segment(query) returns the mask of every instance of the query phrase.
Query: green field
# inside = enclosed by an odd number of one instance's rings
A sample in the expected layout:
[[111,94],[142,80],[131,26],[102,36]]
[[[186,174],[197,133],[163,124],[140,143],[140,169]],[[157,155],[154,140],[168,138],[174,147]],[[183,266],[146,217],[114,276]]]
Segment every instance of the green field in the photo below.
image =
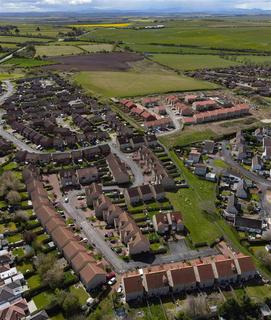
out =
[[48,307],[54,298],[54,294],[46,291],[47,292],[43,292],[33,297],[33,300],[38,309],[40,310],[45,308]]
[[1,73],[0,71],[0,81],[11,79],[17,79],[23,76],[22,74],[8,73]]
[[50,41],[50,39],[44,38],[27,37],[13,36],[0,36],[0,43],[4,42],[5,43],[17,43],[34,42],[46,42]]
[[185,146],[193,143],[200,142],[200,141],[214,139],[217,135],[215,132],[210,129],[202,131],[195,131],[188,129],[186,130],[181,132],[177,134],[169,135],[165,137],[160,137],[160,141],[166,146],[170,148],[170,147],[177,146]]
[[156,54],[150,57],[152,60],[161,64],[168,67],[179,70],[192,70],[208,68],[227,67],[234,65],[241,64],[234,61],[224,59],[218,56],[212,55],[190,55],[168,54]]
[[80,45],[79,48],[80,48],[87,52],[92,53],[105,51],[107,52],[111,52],[113,50],[114,46],[111,44],[83,44],[85,45]]
[[[83,36],[84,39],[90,39],[93,41],[121,41],[126,44],[169,44],[174,45],[197,46],[203,48],[227,49],[244,50],[271,51],[271,44],[268,40],[271,36],[271,30],[269,22],[263,23],[244,21],[237,19],[216,19],[216,21],[200,20],[185,20],[173,21],[165,23],[166,28],[158,30],[145,30],[123,29],[98,29],[90,31],[88,34]],[[233,23],[236,28],[233,28]]]
[[38,56],[42,57],[45,56],[50,57],[66,55],[73,55],[80,54],[84,52],[83,50],[75,46],[65,45],[40,45],[35,47],[36,49],[36,57]]
[[24,58],[13,58],[3,63],[5,65],[9,65],[13,66],[26,68],[29,67],[38,67],[52,64],[53,62],[41,60],[36,59]]
[[208,82],[200,81],[173,73],[152,73],[154,74],[147,73],[125,72],[81,72],[75,76],[75,81],[83,87],[86,91],[110,97],[114,96],[118,97],[137,96],[158,93],[166,93],[180,91],[203,90],[218,88],[216,86]]
[[216,198],[215,192],[216,184],[200,179],[187,169],[184,165],[172,151],[170,155],[175,162],[177,163],[189,185],[189,189],[181,189],[176,193],[168,193],[167,196],[173,205],[175,210],[182,212],[185,225],[188,229],[193,243],[204,242],[210,243],[223,234],[213,222],[219,217],[215,213],[209,214],[204,211],[208,206],[212,207]]

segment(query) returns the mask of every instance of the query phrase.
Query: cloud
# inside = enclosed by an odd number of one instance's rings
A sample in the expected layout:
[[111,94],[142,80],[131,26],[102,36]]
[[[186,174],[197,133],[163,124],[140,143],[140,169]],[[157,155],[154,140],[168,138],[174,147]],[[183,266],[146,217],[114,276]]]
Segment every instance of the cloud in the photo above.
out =
[[186,11],[201,11],[231,9],[237,8],[244,9],[260,9],[267,10],[271,9],[271,0],[188,0],[190,1],[184,0],[0,0],[0,12],[4,12],[9,11],[13,12],[28,11],[46,11],[61,10],[65,11],[80,10],[90,10],[91,8],[108,9],[123,9],[121,10],[130,9],[143,10],[147,8],[150,9],[166,9],[176,8],[179,12]]

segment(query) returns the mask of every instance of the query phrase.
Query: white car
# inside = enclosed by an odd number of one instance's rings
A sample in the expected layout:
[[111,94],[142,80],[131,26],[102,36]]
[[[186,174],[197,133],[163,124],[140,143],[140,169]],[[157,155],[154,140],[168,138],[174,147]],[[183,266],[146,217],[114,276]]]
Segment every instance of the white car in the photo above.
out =
[[108,285],[112,286],[113,285],[116,283],[116,278],[114,277],[112,278],[108,281]]
[[68,203],[69,202],[69,198],[67,197],[65,197],[64,200],[65,203]]

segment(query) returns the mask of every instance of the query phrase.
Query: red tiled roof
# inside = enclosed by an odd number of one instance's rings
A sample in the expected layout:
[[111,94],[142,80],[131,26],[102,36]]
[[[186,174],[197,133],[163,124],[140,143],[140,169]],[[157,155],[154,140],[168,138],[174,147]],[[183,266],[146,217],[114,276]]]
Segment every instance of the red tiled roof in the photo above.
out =
[[143,288],[141,275],[139,274],[135,274],[137,275],[131,275],[123,278],[124,289],[126,294],[132,293],[143,292]]

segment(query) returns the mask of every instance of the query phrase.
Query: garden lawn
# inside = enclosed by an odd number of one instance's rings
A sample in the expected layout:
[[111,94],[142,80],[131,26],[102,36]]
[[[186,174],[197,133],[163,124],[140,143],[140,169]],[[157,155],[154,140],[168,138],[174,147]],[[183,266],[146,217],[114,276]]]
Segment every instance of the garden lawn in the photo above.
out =
[[15,243],[22,240],[22,236],[19,232],[18,234],[16,234],[8,236],[8,238],[7,238],[9,243]]
[[31,277],[27,279],[27,283],[29,288],[32,289],[38,288],[41,284],[41,280],[39,275],[35,275],[31,276]]
[[224,59],[218,56],[212,55],[200,55],[192,54],[188,55],[174,54],[154,54],[151,58],[152,60],[161,64],[168,67],[178,70],[195,70],[199,69],[210,68],[227,67],[240,64],[240,63],[233,61]]
[[217,88],[217,86],[205,81],[201,81],[184,76],[180,76],[173,72],[171,73],[147,73],[125,72],[81,72],[75,76],[75,81],[85,89],[88,93],[96,93],[104,96],[111,97],[115,96],[118,97],[139,96],[157,93],[166,93],[180,91],[202,90],[213,89]]
[[11,162],[7,163],[7,164],[3,166],[3,169],[6,171],[14,170],[14,169],[18,168],[18,166],[16,162]]
[[72,293],[76,296],[77,296],[81,305],[87,304],[86,303],[86,302],[89,297],[89,295],[86,291],[83,286],[74,285],[70,287],[69,290]]
[[266,298],[271,298],[271,290],[270,286],[266,285],[256,285],[254,286],[247,286],[245,289],[245,290],[247,294],[254,302],[259,303],[263,303]]
[[24,273],[22,274],[26,273],[27,270],[32,271],[33,271],[33,264],[31,263],[24,263],[20,264],[17,264],[16,267],[18,271]]
[[210,207],[210,211],[212,211],[216,197],[215,192],[216,184],[200,179],[186,168],[181,160],[180,161],[174,152],[170,152],[170,155],[180,168],[185,179],[187,180],[189,187],[188,189],[181,189],[176,193],[168,193],[167,196],[176,210],[182,212],[185,225],[188,229],[193,243],[205,242],[210,243],[223,234],[213,222],[219,218],[216,213],[209,214],[204,211]]
[[22,248],[17,248],[13,250],[12,249],[12,253],[14,256],[23,257],[24,255],[24,249]]
[[39,310],[43,309],[49,306],[52,301],[54,297],[54,294],[52,292],[46,291],[45,291],[33,297],[33,300],[35,304]]
[[42,57],[44,56],[49,57],[69,55],[73,55],[80,54],[84,52],[83,50],[75,46],[63,45],[43,45],[39,46],[36,46],[36,55],[34,56],[38,57],[38,56]]
[[223,160],[219,159],[215,159],[213,162],[214,165],[219,168],[226,169],[228,168],[228,166]]

